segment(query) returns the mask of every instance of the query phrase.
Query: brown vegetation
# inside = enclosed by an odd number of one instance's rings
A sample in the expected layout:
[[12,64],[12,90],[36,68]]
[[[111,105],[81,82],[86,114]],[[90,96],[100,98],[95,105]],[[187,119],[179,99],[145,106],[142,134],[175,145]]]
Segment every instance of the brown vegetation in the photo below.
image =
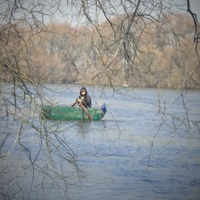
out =
[[[68,24],[51,23],[46,26],[41,27],[40,32],[35,32],[34,27],[30,30],[23,24],[9,24],[1,28],[1,36],[3,36],[0,49],[2,57],[1,63],[4,67],[2,68],[1,79],[8,81],[13,78],[11,76],[19,72],[18,76],[26,76],[25,80],[32,76],[32,81],[47,83],[75,83],[82,82],[89,84],[112,85],[121,85],[126,82],[130,85],[138,87],[182,88],[200,88],[200,83],[198,78],[200,74],[197,55],[195,51],[195,46],[190,46],[193,42],[193,21],[189,18],[183,15],[172,16],[170,15],[163,15],[163,17],[156,23],[147,18],[146,19],[137,17],[130,28],[130,32],[125,43],[123,41],[124,33],[129,23],[129,19],[122,16],[103,23],[97,27],[87,28],[85,25],[75,29]],[[123,21],[123,27],[119,24]],[[9,57],[9,64],[7,59]]]

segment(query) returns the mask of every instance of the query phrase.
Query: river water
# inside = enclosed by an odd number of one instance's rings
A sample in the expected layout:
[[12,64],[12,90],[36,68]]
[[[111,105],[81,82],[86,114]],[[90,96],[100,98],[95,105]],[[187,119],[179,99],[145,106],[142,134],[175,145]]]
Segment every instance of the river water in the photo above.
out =
[[[124,199],[200,199],[200,91],[190,91],[160,90],[153,88],[116,88],[104,87],[97,87],[87,86],[88,92],[92,98],[92,107],[100,107],[104,102],[107,107],[107,112],[102,121],[92,122],[70,122],[48,121],[44,123],[40,122],[36,116],[31,120],[36,127],[44,126],[47,132],[40,134],[30,127],[24,128],[24,134],[21,138],[21,146],[16,143],[12,146],[13,142],[16,138],[13,133],[5,143],[2,152],[6,153],[11,147],[12,151],[4,165],[0,165],[5,174],[1,182],[1,191],[8,194],[5,199],[73,199],[77,200]],[[46,85],[50,90],[44,90],[46,101],[56,104],[71,105],[79,95],[80,86],[53,85]],[[73,163],[72,159],[76,160],[76,164]],[[5,125],[1,121],[1,127]],[[5,166],[9,166],[8,171]]]

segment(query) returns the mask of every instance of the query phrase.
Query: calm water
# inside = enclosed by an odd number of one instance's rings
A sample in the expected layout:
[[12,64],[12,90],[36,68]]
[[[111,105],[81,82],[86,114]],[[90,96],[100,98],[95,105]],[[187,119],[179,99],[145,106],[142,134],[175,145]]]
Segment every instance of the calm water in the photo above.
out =
[[[7,190],[11,194],[8,199],[68,199],[85,199],[89,200],[110,199],[200,199],[200,91],[183,91],[148,89],[116,88],[115,94],[110,87],[102,88],[87,87],[88,91],[92,98],[93,107],[98,107],[105,102],[108,110],[102,122],[60,122],[48,121],[48,125],[44,125],[39,121],[37,116],[33,118],[32,123],[39,128],[39,123],[48,130],[48,134],[39,134],[30,127],[24,127],[24,134],[20,141],[26,149],[16,144],[7,162],[2,166],[1,173],[3,169],[5,174],[1,182],[1,190],[5,191],[5,186],[13,177],[17,177]],[[54,93],[48,90],[43,91],[49,102],[68,105],[72,104],[78,95],[80,87],[76,86],[70,87],[63,85],[47,85]],[[6,142],[1,152],[6,153],[16,138],[13,128],[13,132]],[[74,155],[79,171],[77,176],[77,169],[70,161],[69,153]],[[29,157],[35,164],[31,166]],[[6,126],[1,121],[1,127]],[[51,153],[51,159],[47,156]],[[17,122],[13,127],[17,127]],[[9,171],[5,170],[9,166]]]

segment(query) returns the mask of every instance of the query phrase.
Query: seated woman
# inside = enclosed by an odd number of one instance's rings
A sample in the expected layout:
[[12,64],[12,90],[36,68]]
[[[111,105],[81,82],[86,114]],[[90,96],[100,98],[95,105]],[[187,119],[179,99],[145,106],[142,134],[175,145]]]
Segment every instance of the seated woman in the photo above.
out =
[[72,107],[77,103],[79,106],[81,102],[85,108],[91,108],[91,99],[89,95],[88,96],[87,91],[85,87],[82,87],[80,91],[80,95],[76,100],[76,101],[72,106]]

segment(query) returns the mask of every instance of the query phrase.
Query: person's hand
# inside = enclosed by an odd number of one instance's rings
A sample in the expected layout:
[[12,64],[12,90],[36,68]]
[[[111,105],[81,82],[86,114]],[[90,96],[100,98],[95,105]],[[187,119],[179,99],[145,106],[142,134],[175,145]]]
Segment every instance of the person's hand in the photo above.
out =
[[80,98],[79,99],[78,97],[77,102],[81,103],[79,102],[82,102]]

